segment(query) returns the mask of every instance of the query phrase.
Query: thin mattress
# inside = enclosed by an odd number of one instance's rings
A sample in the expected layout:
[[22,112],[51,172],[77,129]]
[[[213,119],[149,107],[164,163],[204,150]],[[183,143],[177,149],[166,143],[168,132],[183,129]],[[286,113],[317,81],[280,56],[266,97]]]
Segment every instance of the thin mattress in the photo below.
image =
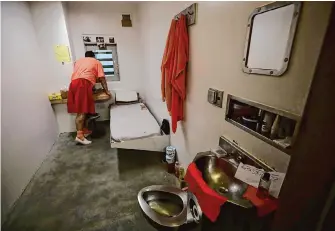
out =
[[112,142],[117,142],[130,140],[149,137],[153,136],[160,135],[160,127],[156,120],[145,105],[142,103],[134,103],[136,104],[120,105],[116,105],[111,108],[110,113],[110,122],[111,138]]

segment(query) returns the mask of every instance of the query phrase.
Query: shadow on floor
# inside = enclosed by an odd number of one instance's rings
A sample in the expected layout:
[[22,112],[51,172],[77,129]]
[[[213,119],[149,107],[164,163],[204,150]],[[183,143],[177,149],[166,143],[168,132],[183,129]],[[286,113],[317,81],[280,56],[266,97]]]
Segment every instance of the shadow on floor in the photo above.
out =
[[162,184],[175,185],[175,177],[167,173],[160,163],[161,156],[157,153],[144,152],[131,150],[119,152],[115,149],[111,149],[109,139],[109,128],[108,123],[102,126],[105,132],[101,138],[92,139],[93,143],[88,146],[75,145],[72,133],[61,134],[50,153],[33,178],[22,195],[18,200],[2,226],[2,230],[11,231],[68,231],[84,230],[91,231],[105,231],[109,230],[118,231],[149,231],[156,230],[145,220],[137,203],[137,192],[145,186],[156,184]]
[[160,171],[165,171],[166,167],[162,162],[163,157],[165,153],[158,152],[146,151],[132,150],[122,149],[118,149],[117,155],[118,161],[118,167],[120,175],[127,174],[131,172],[135,172],[135,173],[142,170],[156,168],[160,169]]

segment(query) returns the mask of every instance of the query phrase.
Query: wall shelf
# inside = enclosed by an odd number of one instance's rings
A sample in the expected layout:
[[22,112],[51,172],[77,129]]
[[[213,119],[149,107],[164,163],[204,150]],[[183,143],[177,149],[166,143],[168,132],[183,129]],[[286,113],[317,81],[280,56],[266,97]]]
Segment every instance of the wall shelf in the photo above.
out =
[[[301,119],[301,116],[282,110],[281,110],[262,104],[231,95],[227,95],[227,105],[225,119],[228,122],[269,144],[278,149],[290,155],[291,148],[294,143],[297,134]],[[290,140],[289,145],[283,145],[283,140]],[[268,120],[264,120],[265,117],[271,118]],[[265,121],[269,121],[271,122],[263,122]]]

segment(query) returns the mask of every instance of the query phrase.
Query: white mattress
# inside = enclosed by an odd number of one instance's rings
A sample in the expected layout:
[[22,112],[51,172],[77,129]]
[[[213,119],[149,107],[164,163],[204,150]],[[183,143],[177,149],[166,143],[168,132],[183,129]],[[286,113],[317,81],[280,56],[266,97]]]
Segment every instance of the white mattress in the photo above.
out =
[[160,127],[156,120],[147,108],[143,103],[135,103],[137,104],[121,105],[115,105],[111,107],[110,116],[110,120],[111,138],[114,142],[130,140],[160,135]]

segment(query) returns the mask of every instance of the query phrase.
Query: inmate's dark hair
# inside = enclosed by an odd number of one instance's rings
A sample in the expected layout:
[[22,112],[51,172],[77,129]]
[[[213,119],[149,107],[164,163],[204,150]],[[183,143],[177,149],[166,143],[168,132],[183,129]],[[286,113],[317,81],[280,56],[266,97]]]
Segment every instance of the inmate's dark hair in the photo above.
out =
[[86,51],[85,53],[85,57],[91,57],[95,58],[95,55],[93,51]]

